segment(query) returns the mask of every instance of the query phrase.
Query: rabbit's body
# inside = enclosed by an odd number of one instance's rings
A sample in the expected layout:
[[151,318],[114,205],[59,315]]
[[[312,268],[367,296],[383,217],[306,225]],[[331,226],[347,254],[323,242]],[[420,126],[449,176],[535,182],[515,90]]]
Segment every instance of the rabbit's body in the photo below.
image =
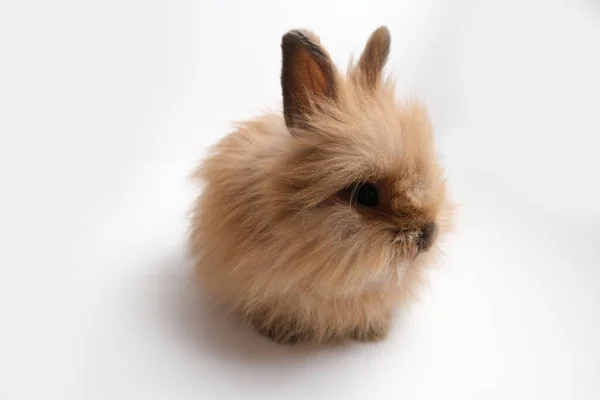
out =
[[433,151],[431,128],[424,108],[417,103],[395,104],[392,82],[381,80],[379,74],[387,56],[385,38],[389,49],[388,31],[379,29],[372,37],[359,64],[347,78],[338,74],[316,38],[311,33],[295,31],[284,36],[282,84],[284,95],[284,115],[268,114],[243,124],[219,143],[198,170],[198,177],[207,184],[196,205],[191,241],[193,253],[197,256],[197,272],[208,290],[218,301],[243,317],[265,335],[281,342],[304,340],[327,341],[349,338],[371,341],[383,337],[388,329],[392,312],[414,289],[431,257],[437,235],[447,227],[449,214],[444,185]]

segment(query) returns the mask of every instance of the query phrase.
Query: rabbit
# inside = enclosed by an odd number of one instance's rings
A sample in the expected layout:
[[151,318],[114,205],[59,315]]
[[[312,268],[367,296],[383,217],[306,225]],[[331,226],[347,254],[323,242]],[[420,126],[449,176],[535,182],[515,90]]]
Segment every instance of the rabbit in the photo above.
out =
[[384,339],[392,324],[394,311],[414,299],[427,267],[435,260],[440,236],[450,230],[453,208],[448,198],[445,178],[435,153],[432,126],[425,106],[416,100],[395,101],[394,80],[382,73],[389,54],[391,40],[389,30],[383,25],[372,33],[360,58],[350,64],[346,75],[340,73],[314,33],[307,30],[291,30],[281,38],[282,57],[281,82],[283,113],[267,113],[237,125],[235,130],[213,146],[192,176],[203,184],[203,189],[193,207],[189,242],[198,278],[214,301],[268,338],[280,344],[307,342],[322,344],[351,340],[373,342]]

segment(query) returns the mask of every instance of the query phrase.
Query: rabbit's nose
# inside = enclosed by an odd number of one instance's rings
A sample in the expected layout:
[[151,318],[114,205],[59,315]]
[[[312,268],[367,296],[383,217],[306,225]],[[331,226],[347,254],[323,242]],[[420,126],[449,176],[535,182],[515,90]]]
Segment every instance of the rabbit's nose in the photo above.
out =
[[419,250],[420,251],[424,251],[428,250],[431,246],[435,238],[437,232],[437,228],[436,224],[432,222],[429,222],[423,225],[416,240],[416,244]]

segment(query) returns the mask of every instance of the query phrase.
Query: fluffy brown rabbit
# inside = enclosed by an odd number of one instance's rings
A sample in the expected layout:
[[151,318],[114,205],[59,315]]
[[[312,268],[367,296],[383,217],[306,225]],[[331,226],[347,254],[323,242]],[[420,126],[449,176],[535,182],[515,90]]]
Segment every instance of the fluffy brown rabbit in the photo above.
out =
[[435,155],[432,128],[425,108],[415,101],[395,102],[393,80],[381,76],[390,50],[390,36],[387,27],[380,27],[371,36],[358,62],[350,67],[346,77],[338,71],[317,37],[310,31],[293,30],[283,36],[281,82],[283,98],[283,114],[267,114],[242,124],[217,144],[198,170],[196,177],[204,182],[203,192],[195,205],[191,237],[191,246],[200,280],[219,303],[239,315],[264,335],[280,343],[294,343],[300,341],[328,342],[349,339],[371,341],[383,338],[389,330],[393,310],[411,297],[422,278],[425,266],[431,263],[439,235],[449,227],[451,213],[442,172]]

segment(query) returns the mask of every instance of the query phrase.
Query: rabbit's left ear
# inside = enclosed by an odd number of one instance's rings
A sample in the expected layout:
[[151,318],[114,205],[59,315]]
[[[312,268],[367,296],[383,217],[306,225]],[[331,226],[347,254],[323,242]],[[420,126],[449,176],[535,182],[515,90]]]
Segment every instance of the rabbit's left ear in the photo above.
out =
[[335,97],[335,69],[329,55],[320,45],[318,37],[308,31],[294,30],[284,35],[282,39],[282,64],[281,81],[285,122],[288,128],[298,127],[307,119],[314,105],[318,103],[320,99],[330,99]]
[[380,81],[382,71],[387,61],[390,50],[391,39],[389,31],[386,26],[381,26],[372,33],[359,60],[353,75],[354,80],[370,88],[375,88]]

